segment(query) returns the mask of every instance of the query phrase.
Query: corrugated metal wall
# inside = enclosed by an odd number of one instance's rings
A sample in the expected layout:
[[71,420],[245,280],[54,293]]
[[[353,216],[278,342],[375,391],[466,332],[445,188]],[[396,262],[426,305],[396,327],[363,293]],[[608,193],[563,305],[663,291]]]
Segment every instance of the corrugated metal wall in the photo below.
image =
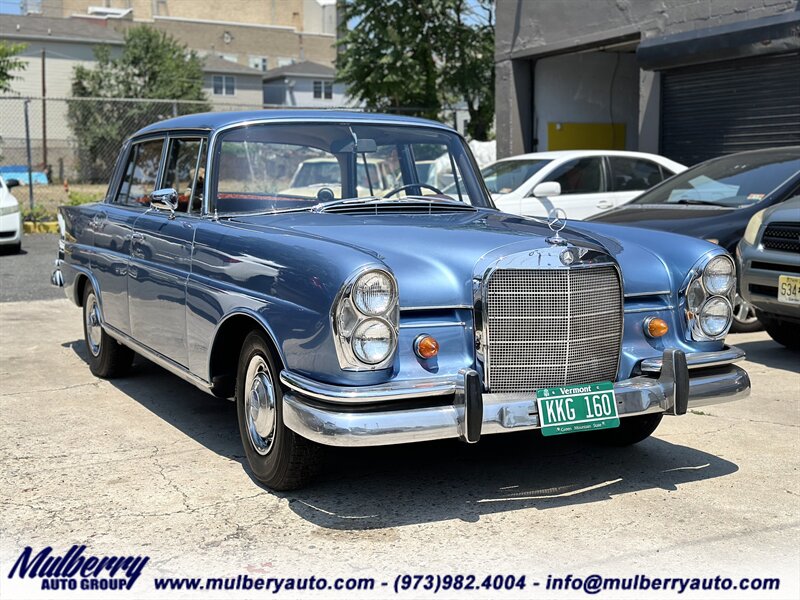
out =
[[716,156],[754,149],[779,146],[800,145],[800,54],[772,55],[685,67],[662,71],[661,112],[661,154],[688,166]]

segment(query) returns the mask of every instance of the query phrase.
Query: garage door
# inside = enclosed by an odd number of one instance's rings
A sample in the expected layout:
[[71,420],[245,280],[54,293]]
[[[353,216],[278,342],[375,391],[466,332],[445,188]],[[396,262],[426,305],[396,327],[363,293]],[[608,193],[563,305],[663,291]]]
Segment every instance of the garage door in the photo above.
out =
[[720,155],[754,149],[779,146],[800,145],[800,53],[764,56],[691,66],[662,71],[661,110],[661,153],[674,160],[689,165]]

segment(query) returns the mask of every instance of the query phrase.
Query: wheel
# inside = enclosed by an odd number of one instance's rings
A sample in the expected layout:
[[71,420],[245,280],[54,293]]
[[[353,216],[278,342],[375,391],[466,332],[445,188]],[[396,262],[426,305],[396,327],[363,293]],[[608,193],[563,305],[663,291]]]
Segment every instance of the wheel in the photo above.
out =
[[100,311],[98,302],[95,292],[90,284],[87,284],[84,294],[83,303],[83,321],[85,342],[89,353],[89,361],[90,371],[96,376],[103,378],[114,378],[125,374],[131,366],[134,356],[134,352],[114,339],[105,332],[100,323]]
[[21,253],[21,242],[16,242],[18,243],[6,246],[0,246],[0,251],[3,254],[13,255]]
[[240,355],[236,383],[236,400],[239,429],[248,463],[256,478],[267,487],[281,491],[295,489],[303,486],[316,474],[319,460],[319,446],[293,432],[284,425],[282,413],[282,392],[268,342],[262,333],[255,331],[246,336]]
[[747,333],[761,330],[763,326],[759,320],[754,306],[746,301],[737,293],[734,299],[733,314],[733,320],[731,328],[731,333]]
[[602,445],[622,447],[632,445],[640,442],[648,438],[656,429],[660,423],[663,415],[658,413],[629,417],[624,417],[620,419],[620,426],[616,428],[602,430],[592,433],[595,437],[594,441]]
[[779,320],[762,316],[764,327],[769,335],[773,340],[786,347],[793,350],[800,350],[800,323]]

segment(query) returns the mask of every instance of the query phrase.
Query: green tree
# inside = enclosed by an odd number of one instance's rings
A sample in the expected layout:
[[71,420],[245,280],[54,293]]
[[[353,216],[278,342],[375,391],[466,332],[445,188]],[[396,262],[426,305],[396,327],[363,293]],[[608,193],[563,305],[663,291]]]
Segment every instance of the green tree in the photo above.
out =
[[[68,120],[78,143],[78,167],[81,180],[98,182],[107,180],[113,167],[117,152],[124,139],[143,126],[168,117],[209,110],[202,87],[203,78],[202,63],[199,57],[167,34],[147,26],[138,26],[128,30],[125,35],[125,44],[119,57],[112,58],[108,48],[104,46],[97,47],[94,52],[97,63],[93,69],[78,65],[73,72],[72,94],[75,99],[69,101]],[[172,102],[173,100],[198,102]]]
[[452,108],[465,102],[470,118],[467,133],[477,139],[488,139],[494,115],[494,0],[340,0],[339,6],[343,23],[349,26],[338,41],[337,78],[348,86],[349,94],[370,109],[405,113],[437,119],[445,107]]
[[434,32],[436,25],[431,19],[437,15],[436,7],[442,0],[418,3],[414,0],[350,0],[340,3],[341,20],[355,23],[338,42],[341,51],[337,60],[337,78],[348,85],[348,92],[353,98],[365,104],[369,109],[409,114],[437,119],[442,106],[437,90],[438,71],[435,62]]
[[7,93],[12,91],[11,82],[18,78],[11,74],[16,70],[24,70],[26,66],[25,62],[16,56],[27,47],[25,44],[15,44],[0,40],[0,93]]

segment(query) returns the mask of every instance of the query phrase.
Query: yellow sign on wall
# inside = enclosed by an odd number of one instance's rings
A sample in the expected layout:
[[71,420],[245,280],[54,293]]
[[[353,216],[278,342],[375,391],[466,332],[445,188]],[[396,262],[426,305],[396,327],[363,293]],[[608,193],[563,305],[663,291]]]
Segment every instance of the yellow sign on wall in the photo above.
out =
[[626,128],[625,123],[582,123],[548,122],[548,150],[610,149],[619,150],[625,150],[625,138]]

